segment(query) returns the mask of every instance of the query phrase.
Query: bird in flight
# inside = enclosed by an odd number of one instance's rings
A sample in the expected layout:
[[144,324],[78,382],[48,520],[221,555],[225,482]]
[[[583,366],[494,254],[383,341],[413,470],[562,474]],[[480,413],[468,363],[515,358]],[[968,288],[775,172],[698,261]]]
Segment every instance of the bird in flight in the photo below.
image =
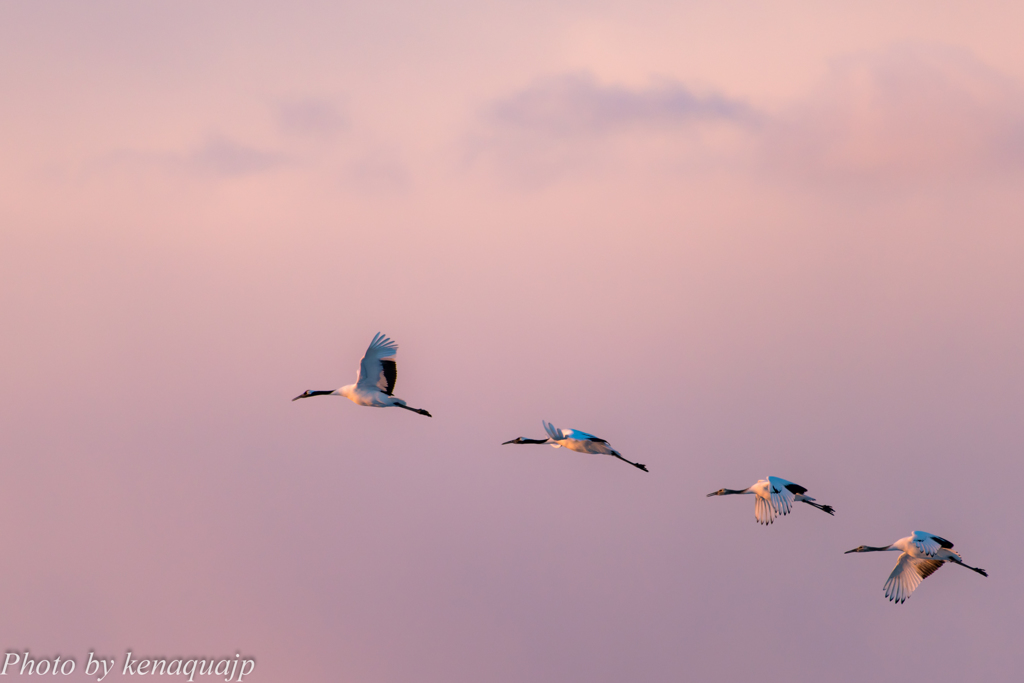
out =
[[291,400],[323,395],[342,396],[348,398],[358,405],[374,407],[397,407],[431,417],[427,410],[409,407],[403,399],[392,396],[397,376],[395,356],[398,349],[398,344],[379,332],[374,337],[360,363],[355,384],[347,385],[335,390],[308,390]]
[[901,552],[896,564],[884,585],[885,595],[890,601],[901,604],[906,601],[923,580],[935,572],[945,561],[960,565],[987,577],[987,572],[983,569],[970,566],[964,563],[959,553],[953,550],[953,543],[941,537],[921,531],[914,531],[912,536],[899,539],[892,544],[884,547],[859,546],[845,553],[892,551]]
[[546,421],[541,421],[550,438],[544,439],[531,439],[520,437],[503,443],[502,445],[513,444],[548,444],[555,448],[563,447],[578,452],[585,453],[610,455],[630,464],[646,472],[648,471],[645,465],[628,460],[610,446],[605,440],[578,430],[568,429],[558,429]]
[[786,516],[791,510],[794,502],[803,502],[834,516],[834,507],[816,503],[814,498],[806,495],[807,489],[799,485],[777,477],[769,476],[766,480],[762,479],[752,486],[743,490],[722,489],[708,494],[707,497],[738,494],[755,494],[755,520],[764,525],[771,524],[777,516]]

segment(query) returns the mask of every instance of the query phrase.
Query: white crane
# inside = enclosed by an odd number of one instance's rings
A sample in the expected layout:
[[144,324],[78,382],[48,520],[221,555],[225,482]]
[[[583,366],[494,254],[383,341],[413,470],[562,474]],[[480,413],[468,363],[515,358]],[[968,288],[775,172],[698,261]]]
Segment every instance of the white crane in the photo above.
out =
[[392,396],[397,376],[397,368],[394,358],[398,348],[398,344],[379,332],[374,337],[360,363],[355,384],[347,385],[335,390],[326,390],[322,391],[308,390],[293,399],[293,401],[304,398],[323,395],[344,396],[358,405],[374,407],[397,407],[431,417],[427,410],[409,407],[404,400]]
[[756,521],[764,525],[771,524],[777,516],[785,516],[791,511],[793,502],[803,502],[834,516],[834,508],[816,503],[814,498],[805,495],[807,489],[799,485],[777,477],[770,476],[766,479],[760,480],[749,488],[742,490],[721,489],[707,495],[707,497],[740,494],[755,494],[755,515]]
[[646,472],[648,471],[645,465],[628,460],[610,446],[606,440],[597,437],[578,430],[557,428],[545,421],[541,421],[550,438],[544,439],[529,439],[521,437],[503,443],[502,445],[513,444],[548,444],[555,448],[563,447],[578,452],[585,453],[610,455],[630,464]]
[[912,536],[899,539],[889,546],[881,547],[859,546],[845,553],[892,551],[901,551],[895,566],[884,585],[885,595],[890,601],[901,604],[906,601],[923,580],[932,574],[945,562],[955,563],[987,577],[987,572],[983,569],[970,566],[963,562],[960,554],[952,549],[953,543],[941,537],[921,531],[914,531]]

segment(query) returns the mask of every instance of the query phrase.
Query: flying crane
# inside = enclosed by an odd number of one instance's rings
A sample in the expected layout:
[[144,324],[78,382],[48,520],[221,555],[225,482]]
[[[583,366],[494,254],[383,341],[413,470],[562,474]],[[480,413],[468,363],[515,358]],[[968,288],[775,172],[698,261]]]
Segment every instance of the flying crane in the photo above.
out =
[[965,564],[958,552],[953,550],[953,543],[941,537],[921,531],[914,531],[912,535],[898,540],[888,546],[883,547],[859,546],[845,553],[893,551],[901,552],[896,564],[884,585],[885,597],[895,603],[901,604],[906,601],[922,581],[940,568],[945,561],[957,564],[987,577],[987,571]]
[[503,443],[502,445],[513,444],[548,444],[555,448],[561,447],[583,453],[610,455],[644,471],[648,471],[645,465],[628,460],[610,446],[606,440],[578,430],[570,429],[560,429],[549,423],[541,421],[550,438],[544,439],[531,439],[520,437]]
[[404,400],[392,395],[397,377],[397,367],[394,359],[399,345],[378,331],[360,362],[355,383],[335,390],[308,390],[291,400],[323,395],[342,396],[348,398],[358,405],[374,407],[397,407],[431,417],[427,410],[409,407]]

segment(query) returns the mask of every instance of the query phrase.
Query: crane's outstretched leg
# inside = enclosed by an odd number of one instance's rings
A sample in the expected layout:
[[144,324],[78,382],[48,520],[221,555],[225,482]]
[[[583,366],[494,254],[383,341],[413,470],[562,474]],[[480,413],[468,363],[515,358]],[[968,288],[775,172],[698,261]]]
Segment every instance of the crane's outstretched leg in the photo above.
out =
[[803,500],[800,502],[804,502],[829,514],[834,516],[834,508],[829,505],[821,505],[807,500]]
[[618,453],[613,453],[614,456],[623,461],[646,472],[650,472],[645,465],[627,460]]
[[952,562],[976,572],[983,576],[988,577],[987,572],[983,569],[970,566],[965,563],[961,560],[951,560]]
[[432,415],[427,411],[423,409],[419,409],[413,408],[403,404],[395,403],[393,407],[397,407],[401,408],[424,415],[428,417],[432,417]]

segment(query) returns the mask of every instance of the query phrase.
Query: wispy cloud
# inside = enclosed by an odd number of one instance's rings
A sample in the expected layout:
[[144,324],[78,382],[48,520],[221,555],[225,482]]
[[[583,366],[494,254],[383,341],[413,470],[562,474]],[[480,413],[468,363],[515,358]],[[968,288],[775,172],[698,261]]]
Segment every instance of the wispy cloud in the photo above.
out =
[[517,183],[535,186],[548,184],[557,178],[575,172],[592,173],[607,165],[620,165],[628,159],[657,158],[698,153],[702,144],[723,145],[723,128],[734,134],[756,126],[761,115],[746,103],[715,93],[700,94],[678,82],[666,81],[646,87],[633,88],[614,84],[603,84],[590,74],[576,73],[542,79],[484,107],[467,144],[469,163],[481,162]]
[[375,195],[388,194],[405,194],[412,186],[412,179],[408,168],[397,156],[384,150],[377,149],[369,152],[355,159],[347,165],[343,174],[343,179],[345,184],[362,192]]
[[988,172],[1024,168],[1024,91],[1019,84],[985,66],[968,53],[950,48],[904,46],[877,53],[850,56],[835,62],[824,80],[803,98],[774,117],[762,136],[764,158],[777,167],[816,177],[909,179]]
[[619,169],[696,169],[720,167],[827,182],[859,180],[918,183],[938,178],[995,173],[1014,173],[1024,170],[1024,86],[986,66],[967,51],[946,47],[917,45],[851,55],[835,61],[821,82],[787,105],[771,112],[717,93],[700,93],[673,81],[640,88],[601,83],[588,73],[546,78],[486,106],[478,119],[468,155],[518,182],[543,186],[566,174],[615,172]]
[[287,156],[277,152],[266,151],[239,143],[220,135],[210,137],[202,146],[184,159],[184,164],[188,169],[228,177],[250,175],[279,168],[287,162]]
[[278,105],[277,118],[280,129],[285,133],[290,135],[324,137],[342,130],[348,125],[349,121],[347,114],[340,106],[331,100],[318,98],[306,98],[284,102]]
[[753,120],[757,114],[744,103],[716,94],[699,95],[679,83],[669,82],[647,88],[634,89],[617,85],[602,85],[590,74],[578,73],[544,79],[489,106],[483,117],[492,125],[544,134],[575,135],[603,134],[636,126],[672,126],[701,121],[721,121],[740,122]]

